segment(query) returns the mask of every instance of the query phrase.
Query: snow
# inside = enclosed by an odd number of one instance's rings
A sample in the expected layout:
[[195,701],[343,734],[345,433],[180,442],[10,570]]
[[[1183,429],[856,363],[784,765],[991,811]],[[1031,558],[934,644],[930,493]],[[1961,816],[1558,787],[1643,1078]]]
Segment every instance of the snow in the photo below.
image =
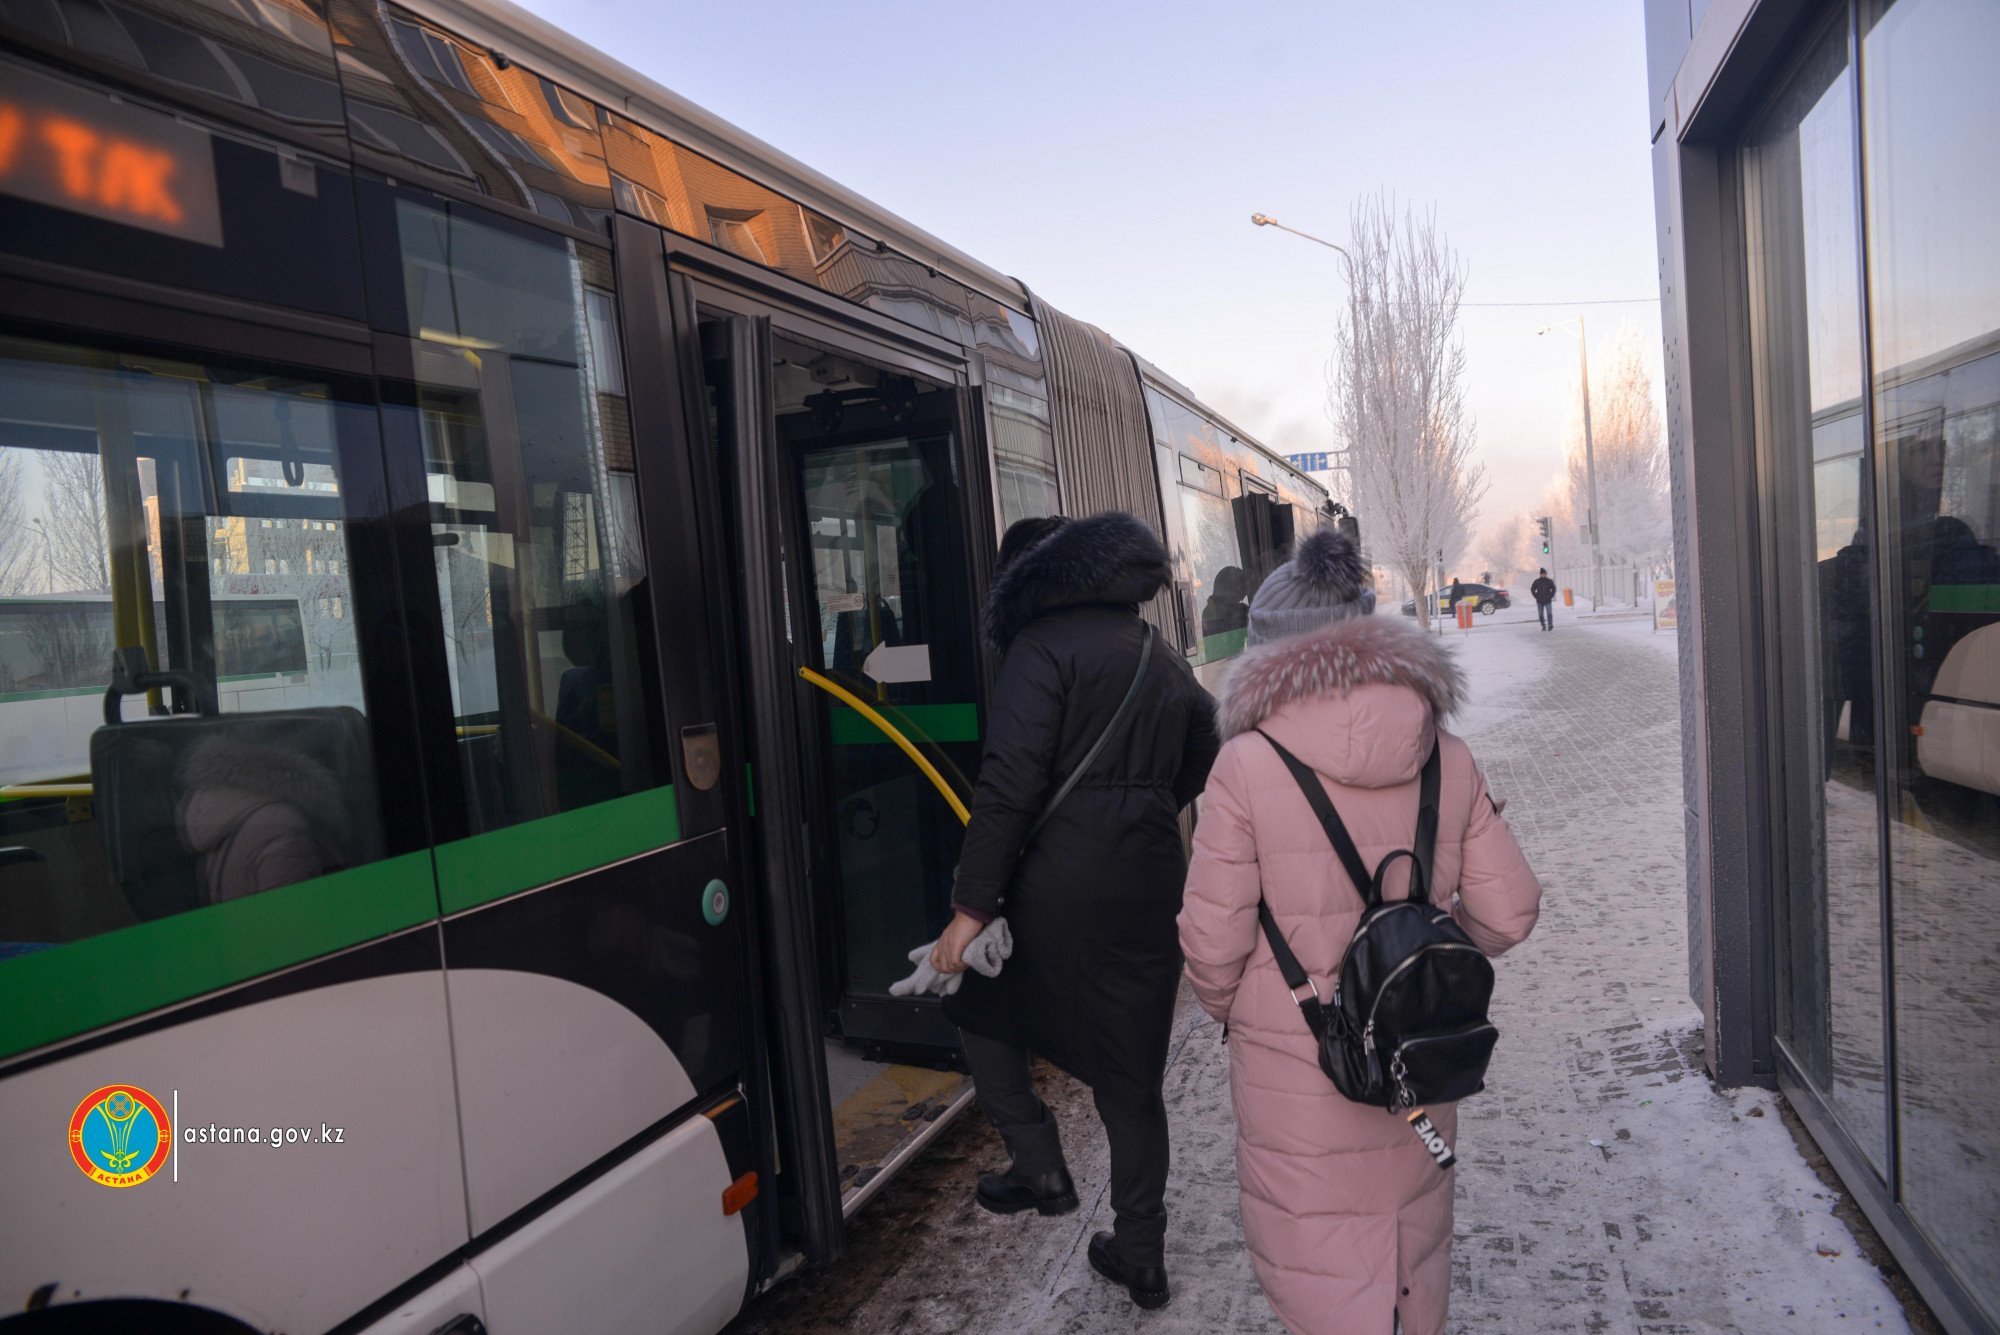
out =
[[[1910,1329],[1894,1296],[1834,1211],[1841,1199],[1807,1165],[1767,1090],[1715,1091],[1701,1068],[1701,1017],[1688,997],[1675,636],[1652,630],[1650,616],[1583,617],[1559,606],[1555,631],[1538,630],[1532,604],[1445,630],[1468,677],[1469,703],[1452,726],[1468,740],[1546,892],[1534,937],[1500,960],[1493,1016],[1503,1035],[1486,1091],[1461,1105],[1451,1325],[1454,1335],[1605,1332],[1609,1335]],[[1168,1247],[1175,1297],[1168,1309],[1143,1315],[1089,1269],[1084,1251],[1092,1231],[1110,1227],[1107,1150],[1085,1089],[1045,1068],[1039,1083],[1060,1124],[1083,1206],[1071,1216],[994,1218],[970,1202],[976,1173],[1005,1166],[998,1140],[981,1120],[968,1116],[855,1220],[848,1260],[782,1285],[743,1319],[742,1330],[1278,1332],[1242,1248],[1226,1058],[1217,1027],[1183,997],[1166,1084],[1174,1144]]]

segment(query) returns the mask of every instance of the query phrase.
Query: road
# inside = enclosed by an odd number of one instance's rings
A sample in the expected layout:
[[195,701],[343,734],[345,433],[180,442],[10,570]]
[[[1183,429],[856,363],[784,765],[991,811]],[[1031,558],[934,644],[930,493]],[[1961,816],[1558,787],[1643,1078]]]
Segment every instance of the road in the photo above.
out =
[[[1500,961],[1494,1016],[1503,1036],[1487,1091],[1461,1110],[1452,1330],[1460,1333],[1602,1332],[1606,1335],[1909,1329],[1895,1298],[1834,1211],[1840,1199],[1810,1169],[1767,1092],[1716,1093],[1701,1071],[1699,1014],[1687,999],[1678,684],[1670,640],[1641,619],[1586,621],[1562,614],[1555,632],[1540,632],[1530,607],[1480,619],[1471,632],[1449,631],[1470,680],[1470,703],[1458,721],[1547,890],[1541,923],[1532,940]],[[1065,1218],[989,1216],[970,1202],[976,1174],[1005,1164],[997,1136],[969,1115],[853,1221],[851,1256],[767,1294],[734,1328],[741,1332],[1281,1331],[1259,1292],[1240,1239],[1226,1057],[1218,1029],[1183,993],[1166,1090],[1175,1133],[1168,1260],[1177,1296],[1166,1310],[1142,1315],[1089,1269],[1083,1250],[1092,1231],[1110,1227],[1106,1148],[1083,1088],[1045,1069],[1042,1089],[1061,1122],[1084,1206]]]

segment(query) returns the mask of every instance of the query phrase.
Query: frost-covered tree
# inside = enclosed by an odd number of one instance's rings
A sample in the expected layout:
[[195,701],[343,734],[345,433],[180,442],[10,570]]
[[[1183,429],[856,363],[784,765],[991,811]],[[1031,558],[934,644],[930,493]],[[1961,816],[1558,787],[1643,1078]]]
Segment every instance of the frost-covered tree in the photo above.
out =
[[102,466],[97,454],[52,450],[40,456],[54,589],[58,592],[109,592],[110,585],[107,517]]
[[1534,563],[1529,560],[1532,530],[1528,517],[1517,514],[1500,519],[1485,534],[1480,547],[1481,561],[1498,583],[1507,584],[1522,571],[1534,568]]
[[[1671,560],[1672,540],[1668,470],[1664,433],[1646,341],[1636,326],[1622,326],[1608,359],[1596,359],[1591,380],[1592,439],[1600,514],[1598,524],[1602,561],[1608,565],[1632,565],[1645,571]],[[1583,446],[1579,394],[1571,381],[1571,443],[1564,494],[1564,517],[1571,522],[1573,541],[1589,508],[1588,472]]]
[[[1420,216],[1380,195],[1357,202],[1351,213],[1351,239],[1342,251],[1349,288],[1328,370],[1331,415],[1349,460],[1348,499],[1370,537],[1371,551],[1415,590],[1429,588],[1436,563],[1455,563],[1467,550],[1484,485],[1483,468],[1471,460],[1476,430],[1466,403],[1464,350],[1455,325],[1466,280],[1464,266],[1430,212]],[[1419,599],[1419,616],[1428,621],[1428,599]]]
[[0,595],[27,593],[44,585],[39,568],[46,566],[44,545],[39,532],[30,521],[23,490],[23,469],[20,451],[0,446]]

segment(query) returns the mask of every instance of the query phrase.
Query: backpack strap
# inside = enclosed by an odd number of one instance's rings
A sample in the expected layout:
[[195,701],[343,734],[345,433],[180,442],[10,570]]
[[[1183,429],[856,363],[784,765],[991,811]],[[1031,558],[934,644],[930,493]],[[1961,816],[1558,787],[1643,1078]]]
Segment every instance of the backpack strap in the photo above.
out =
[[[1258,909],[1259,920],[1282,976],[1310,1029],[1316,1037],[1323,1040],[1327,1026],[1327,1012],[1314,984],[1308,976],[1280,930],[1267,903],[1260,898]],[[1301,998],[1299,989],[1309,989],[1310,995]]]
[[1420,773],[1420,798],[1415,837],[1412,851],[1414,860],[1421,873],[1426,897],[1434,883],[1434,858],[1439,822],[1439,798],[1441,778],[1441,749],[1434,732],[1433,745]]
[[[1369,908],[1381,903],[1379,888],[1332,803],[1316,773],[1260,728],[1258,732],[1263,735],[1287,767],[1320,821],[1352,883]],[[1432,833],[1433,843],[1435,838],[1435,814],[1433,810]]]

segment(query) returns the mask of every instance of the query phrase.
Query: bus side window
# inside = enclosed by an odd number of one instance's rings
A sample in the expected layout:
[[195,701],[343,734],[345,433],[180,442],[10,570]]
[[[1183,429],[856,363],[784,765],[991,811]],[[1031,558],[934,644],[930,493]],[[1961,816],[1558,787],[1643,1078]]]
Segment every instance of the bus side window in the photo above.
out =
[[444,647],[466,808],[466,833],[475,835],[657,788],[669,779],[649,643],[651,633],[610,258],[594,248],[448,201],[402,194],[393,199],[394,240],[376,234],[375,244],[393,244],[403,285],[401,309],[376,314],[412,339],[414,412],[427,476]]
[[[308,372],[8,338],[0,344],[0,694],[0,846],[32,850],[0,871],[0,954],[17,954],[319,878],[385,854],[362,680],[342,483],[344,447],[374,449],[374,405]],[[125,697],[118,722],[104,721],[114,650],[172,681]]]

